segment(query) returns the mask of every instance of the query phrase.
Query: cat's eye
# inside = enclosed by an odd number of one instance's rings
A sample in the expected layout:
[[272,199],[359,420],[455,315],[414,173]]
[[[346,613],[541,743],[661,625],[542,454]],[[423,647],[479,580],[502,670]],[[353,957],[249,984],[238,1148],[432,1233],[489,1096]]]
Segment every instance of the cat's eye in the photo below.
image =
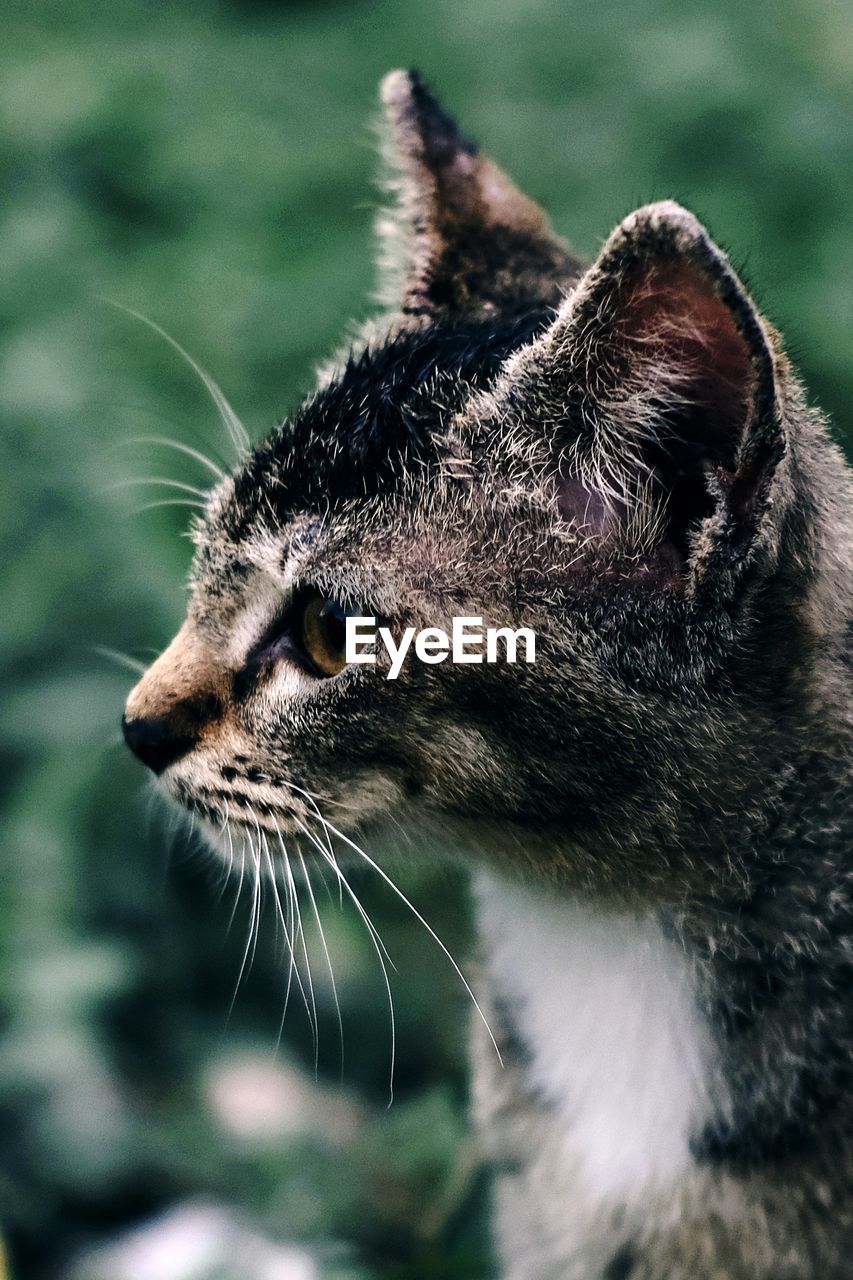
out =
[[282,613],[274,619],[248,656],[243,669],[234,676],[234,695],[239,701],[249,696],[282,659],[294,664],[314,677],[327,678],[337,675],[346,665],[346,619],[352,613],[359,614],[359,609],[349,610],[315,586],[306,585],[298,587]]
[[294,622],[302,649],[317,673],[324,676],[333,676],[342,670],[346,664],[345,648],[347,610],[335,600],[325,596],[319,590],[310,589],[303,594]]

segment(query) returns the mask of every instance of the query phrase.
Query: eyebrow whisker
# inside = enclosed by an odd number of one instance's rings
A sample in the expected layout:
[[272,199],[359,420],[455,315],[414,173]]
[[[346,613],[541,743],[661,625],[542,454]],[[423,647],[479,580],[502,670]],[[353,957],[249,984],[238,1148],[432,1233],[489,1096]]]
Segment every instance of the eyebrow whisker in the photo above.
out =
[[131,444],[144,443],[152,444],[173,449],[193,459],[210,471],[218,481],[224,480],[227,473],[207,456],[199,450],[183,443],[161,436],[138,436],[131,439],[125,443]]
[[141,322],[163,339],[183,358],[203,384],[218,410],[236,453],[239,458],[249,447],[250,441],[245,428],[217,383],[180,344],[169,333],[153,320],[125,304],[109,299],[103,299],[110,305]]

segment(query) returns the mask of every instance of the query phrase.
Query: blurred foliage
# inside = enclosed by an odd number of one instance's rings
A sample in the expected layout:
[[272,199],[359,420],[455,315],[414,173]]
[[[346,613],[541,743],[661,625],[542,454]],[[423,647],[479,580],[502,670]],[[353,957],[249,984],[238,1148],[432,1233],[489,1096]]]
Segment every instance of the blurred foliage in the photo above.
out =
[[[398,1035],[395,1105],[388,1110],[389,1021],[375,955],[352,914],[323,906],[339,980],[347,1041],[342,1074],[331,991],[318,964],[319,1094],[297,1094],[295,1130],[285,1084],[295,1064],[313,1089],[313,1049],[306,1021],[292,1003],[277,1050],[286,973],[271,916],[264,920],[253,968],[229,1010],[249,920],[245,901],[228,929],[234,892],[181,830],[173,834],[118,740],[118,716],[132,677],[99,651],[113,648],[147,661],[179,624],[188,554],[183,507],[145,508],[163,492],[125,482],[165,474],[191,485],[206,481],[190,459],[138,437],[165,436],[228,461],[224,436],[192,372],[151,332],[101,301],[111,299],[155,318],[213,373],[257,437],[310,387],[313,367],[369,305],[375,83],[392,66],[418,64],[470,130],[552,212],[556,225],[589,253],[627,210],[650,198],[672,195],[690,204],[734,251],[770,317],[783,329],[815,396],[841,425],[853,387],[847,340],[853,319],[853,239],[850,235],[853,10],[832,0],[688,0],[590,5],[571,0],[440,0],[428,6],[343,0],[322,3],[6,0],[0,76],[0,332],[2,608],[0,620],[4,877],[0,905],[0,1209],[16,1276],[36,1280],[67,1274],[73,1257],[171,1206],[200,1197],[228,1206],[269,1239],[315,1245],[328,1274],[400,1278],[489,1275],[483,1194],[465,1138],[465,999],[439,950],[380,885],[359,885],[394,958]],[[465,886],[460,872],[408,867],[404,886],[455,952],[467,948]],[[248,1124],[230,1113],[247,1103],[227,1066],[235,1054],[282,1073],[279,1123]],[[333,1097],[350,1109],[339,1133],[323,1121]]]

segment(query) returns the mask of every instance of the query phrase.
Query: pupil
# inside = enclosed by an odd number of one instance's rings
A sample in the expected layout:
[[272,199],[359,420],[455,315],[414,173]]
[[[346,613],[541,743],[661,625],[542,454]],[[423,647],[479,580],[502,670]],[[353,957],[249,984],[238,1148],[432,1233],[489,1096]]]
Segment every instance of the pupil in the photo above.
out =
[[320,619],[324,628],[330,647],[337,652],[343,652],[345,648],[345,635],[346,611],[338,604],[331,600],[326,600],[320,611]]

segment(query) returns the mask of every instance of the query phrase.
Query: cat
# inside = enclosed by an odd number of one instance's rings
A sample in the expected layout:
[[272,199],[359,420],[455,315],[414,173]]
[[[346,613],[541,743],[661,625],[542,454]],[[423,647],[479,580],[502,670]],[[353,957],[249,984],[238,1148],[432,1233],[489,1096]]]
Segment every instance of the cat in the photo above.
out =
[[[123,723],[127,742],[223,853],[242,831],[270,861],[291,844],[336,872],[335,854],[364,848],[380,870],[398,824],[410,833],[411,857],[456,853],[473,866],[481,950],[472,1106],[494,1182],[495,1232],[504,1280],[839,1280],[853,1271],[853,883],[851,793],[853,638],[853,484],[819,411],[810,407],[779,339],[699,220],[670,200],[647,205],[623,220],[588,267],[554,233],[545,214],[463,135],[416,73],[394,72],[383,81],[391,202],[380,218],[383,311],[321,376],[314,395],[213,490],[197,528],[191,600],[185,625],[129,695]],[[370,614],[397,634],[408,626],[450,628],[458,614],[536,632],[536,663],[467,665],[407,663],[394,682],[376,665],[346,665],[343,638],[348,614]]]

